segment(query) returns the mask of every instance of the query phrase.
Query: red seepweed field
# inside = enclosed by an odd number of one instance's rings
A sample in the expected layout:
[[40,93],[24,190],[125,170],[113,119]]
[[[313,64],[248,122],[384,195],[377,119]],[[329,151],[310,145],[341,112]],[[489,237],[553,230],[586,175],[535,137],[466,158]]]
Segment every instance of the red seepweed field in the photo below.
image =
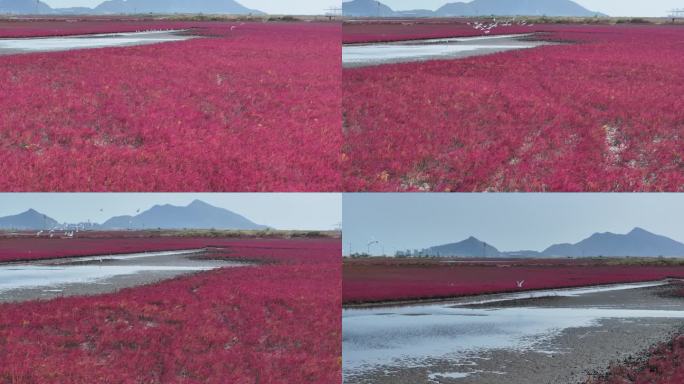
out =
[[650,352],[648,358],[635,364],[617,365],[611,367],[607,374],[603,377],[591,380],[587,384],[672,384],[680,383],[684,382],[684,368],[681,363],[684,356],[684,335],[677,335],[669,342],[654,347]]
[[[350,304],[387,302],[407,300],[440,299],[473,295],[545,289],[579,287],[593,285],[654,281],[669,278],[684,278],[684,265],[630,264],[614,263],[607,260],[500,260],[495,262],[466,260],[452,262],[441,260],[380,259],[376,260],[362,259],[358,260],[345,260],[343,267],[343,303]],[[517,288],[517,281],[525,281],[523,288]]]
[[341,136],[339,127],[340,25],[335,23],[303,22],[198,22],[88,19],[83,21],[45,20],[34,23],[0,22],[0,37],[22,37],[181,29],[197,38],[185,41],[139,46],[77,50],[60,52],[0,55],[0,161],[3,165],[0,188],[5,191],[241,191],[338,191],[342,179],[339,171]]
[[[671,384],[684,382],[684,367],[682,364],[684,357],[684,335],[680,334],[673,336],[669,342],[657,345],[652,348],[644,358],[613,365],[605,375],[590,380],[587,384],[622,384],[626,383],[631,384]],[[684,296],[684,288],[674,293],[679,296]]]
[[[0,383],[227,383],[335,383],[341,381],[340,254],[340,239],[240,239],[218,238],[164,239],[143,238],[137,240],[125,239],[117,250],[115,238],[94,252],[116,253],[204,246],[223,247],[211,253],[211,257],[260,262],[256,266],[220,269],[99,296],[65,298],[42,302],[37,301],[0,305]],[[3,239],[3,255],[22,249],[46,249],[51,241],[55,256],[81,255],[90,243],[75,238],[71,243],[61,240],[49,240],[33,247],[23,240]],[[18,258],[33,258],[30,253],[20,253]]]
[[[462,59],[393,64],[343,70],[344,184],[347,191],[684,191],[684,141],[680,139],[684,120],[682,99],[675,96],[684,92],[681,41],[684,36],[684,26],[536,25],[525,30],[538,33],[535,38],[557,42],[561,44]],[[403,25],[344,25],[344,40],[348,42],[396,40],[471,35],[472,31],[461,24]]]

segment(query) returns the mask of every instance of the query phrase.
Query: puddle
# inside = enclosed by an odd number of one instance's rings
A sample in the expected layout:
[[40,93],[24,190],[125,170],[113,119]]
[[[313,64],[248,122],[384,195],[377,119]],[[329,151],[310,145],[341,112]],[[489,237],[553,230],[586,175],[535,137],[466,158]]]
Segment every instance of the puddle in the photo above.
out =
[[[343,310],[343,369],[345,378],[361,377],[382,368],[394,367],[401,368],[430,367],[432,360],[447,360],[455,366],[464,366],[474,359],[490,355],[494,350],[531,351],[542,354],[552,354],[559,353],[544,342],[552,340],[566,330],[572,328],[596,327],[603,320],[628,321],[638,319],[684,319],[684,309],[682,305],[673,310],[588,307],[554,307],[462,308],[449,302],[431,305],[418,305],[392,308],[350,309]],[[630,284],[554,291],[560,297],[575,297],[597,293],[650,287],[664,284],[660,283]],[[428,379],[450,378],[455,379],[460,375],[475,373],[439,371]],[[547,292],[539,292],[539,296],[548,296]]]
[[471,373],[451,372],[447,373],[433,373],[428,375],[428,379],[432,381],[434,381],[441,378],[465,378],[471,375]]
[[181,35],[181,31],[176,30],[174,31],[155,31],[128,33],[104,34],[55,37],[26,38],[10,39],[0,39],[0,55],[5,54],[64,51],[68,50],[141,45],[180,41],[188,40],[197,37],[186,35]]
[[530,36],[528,33],[524,35],[509,35],[463,38],[436,39],[418,40],[388,43],[344,45],[342,49],[342,59],[344,67],[355,67],[436,59],[453,58],[460,58],[472,56],[483,55],[511,50],[535,48],[542,45],[546,45],[550,43],[538,41],[525,41],[521,39]]

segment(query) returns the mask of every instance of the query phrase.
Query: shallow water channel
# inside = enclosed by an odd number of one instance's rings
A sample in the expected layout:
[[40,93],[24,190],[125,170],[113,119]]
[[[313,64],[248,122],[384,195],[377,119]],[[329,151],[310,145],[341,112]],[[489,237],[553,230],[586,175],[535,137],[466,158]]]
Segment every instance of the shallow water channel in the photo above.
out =
[[0,39],[0,55],[22,53],[64,51],[68,50],[143,45],[188,40],[196,37],[182,33],[185,31],[148,31],[146,32],[140,32],[86,35],[51,37],[17,38]]
[[359,44],[344,45],[342,49],[342,59],[344,67],[356,67],[437,59],[461,58],[465,57],[483,55],[512,50],[527,49],[550,44],[548,42],[529,40],[530,34],[516,35],[483,36],[462,38],[434,39],[417,40],[385,43]]
[[196,257],[202,255],[203,249],[141,253],[44,260],[32,262],[0,264],[0,301],[19,301],[73,295],[94,294],[112,292],[122,288],[155,282],[177,276],[220,268],[242,266],[247,264],[225,261],[203,259]]
[[[361,309],[344,309],[343,314],[343,362],[345,383],[460,383],[573,382],[571,377],[582,378],[582,368],[600,369],[612,359],[624,357],[625,352],[637,352],[662,338],[679,325],[684,324],[684,299],[662,298],[652,292],[662,290],[666,282],[640,284],[631,284],[575,289],[541,291],[480,298],[469,298],[447,303]],[[580,339],[592,334],[609,335],[613,332],[626,332],[617,340],[600,341],[600,345],[591,345]],[[602,351],[599,357],[578,350],[577,345],[582,345],[582,349]],[[534,372],[526,372],[527,366],[535,366]],[[601,338],[597,335],[593,340],[598,342]],[[563,367],[574,367],[571,372]]]

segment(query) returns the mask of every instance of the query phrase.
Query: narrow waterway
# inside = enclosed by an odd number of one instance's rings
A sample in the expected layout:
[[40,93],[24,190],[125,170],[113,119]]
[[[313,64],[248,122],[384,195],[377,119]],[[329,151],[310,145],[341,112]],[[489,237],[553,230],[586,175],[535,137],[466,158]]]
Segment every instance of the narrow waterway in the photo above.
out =
[[101,34],[69,36],[25,38],[14,38],[0,39],[0,55],[23,53],[64,51],[69,50],[144,45],[188,40],[196,37],[188,34],[184,34],[185,31],[150,31],[144,32]]
[[530,292],[485,298],[469,298],[439,304],[343,310],[343,367],[345,383],[532,383],[568,383],[583,382],[588,371],[604,369],[610,363],[646,349],[652,344],[666,339],[684,323],[684,299],[662,295],[670,288],[667,282],[648,283]]
[[0,302],[13,302],[76,295],[85,295],[112,292],[122,288],[152,283],[182,275],[201,272],[219,268],[243,266],[248,264],[202,258],[204,249],[142,253],[45,260],[32,262],[0,264]]
[[406,62],[431,60],[436,59],[451,59],[490,54],[512,50],[528,49],[550,44],[549,42],[531,40],[529,34],[522,35],[510,35],[484,36],[461,38],[435,39],[417,40],[387,43],[357,44],[344,45],[342,49],[342,59],[344,67],[357,67]]

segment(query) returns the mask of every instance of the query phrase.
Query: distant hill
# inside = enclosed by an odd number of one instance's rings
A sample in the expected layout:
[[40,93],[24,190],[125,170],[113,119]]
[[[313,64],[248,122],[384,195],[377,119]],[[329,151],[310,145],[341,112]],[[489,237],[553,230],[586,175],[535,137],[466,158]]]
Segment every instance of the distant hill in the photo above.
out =
[[163,13],[167,14],[178,13],[185,13],[232,14],[254,14],[262,12],[247,8],[233,0],[194,0],[190,1],[186,0],[108,0],[93,9],[96,14],[121,14],[144,13]]
[[575,244],[566,243],[553,245],[541,252],[528,250],[501,252],[491,245],[472,237],[460,242],[432,247],[422,250],[419,255],[443,257],[484,258],[540,258],[571,257],[575,258],[604,256],[605,257],[684,257],[684,244],[663,236],[657,235],[640,228],[635,228],[627,234],[597,233]]
[[51,7],[45,3],[33,0],[0,0],[0,13],[9,14],[49,14],[54,12]]
[[223,229],[246,230],[257,230],[266,229],[266,226],[259,225],[229,210],[213,206],[198,200],[185,207],[169,205],[157,205],[135,216],[122,216],[111,218],[100,226],[101,229],[119,230],[124,229],[182,229],[186,228],[199,229]]
[[7,230],[45,230],[57,227],[60,224],[55,220],[47,216],[32,209],[31,209],[23,213],[16,215],[4,217],[0,217],[0,229]]
[[470,237],[464,241],[432,247],[423,251],[423,254],[429,256],[450,257],[501,257],[502,255],[496,248],[486,243],[481,241],[474,237]]
[[18,215],[0,217],[0,230],[40,230],[78,227],[93,230],[164,229],[197,229],[260,230],[265,229],[269,227],[257,224],[244,217],[229,210],[213,206],[204,202],[197,200],[185,207],[169,205],[157,205],[135,216],[120,216],[109,219],[104,224],[86,223],[61,224],[55,220],[43,214],[32,209]]
[[459,2],[449,3],[444,5],[435,12],[436,15],[441,17],[456,16],[487,16],[491,15],[504,16],[551,16],[574,17],[592,17],[598,15],[604,16],[606,15],[591,11],[570,0],[475,0],[469,3]]
[[54,9],[45,3],[34,0],[0,0],[0,13],[13,14],[119,14],[150,13],[165,14],[184,13],[195,14],[199,13],[214,14],[261,14],[262,12],[244,7],[234,0],[113,0],[108,0],[93,8],[79,7]]
[[375,0],[355,0],[342,3],[344,16],[359,17],[444,17],[467,16],[548,16],[581,17],[606,16],[600,13],[589,10],[570,0],[475,0],[471,2],[458,2],[448,3],[434,11],[421,9],[404,11],[396,11],[385,5]]
[[393,17],[398,15],[391,8],[386,5],[374,0],[355,0],[342,3],[344,16],[359,17]]
[[662,256],[684,256],[684,244],[663,236],[657,235],[640,228],[636,228],[627,234],[600,233],[596,233],[586,239],[574,244],[562,244],[554,245],[546,249],[543,254],[547,256],[557,256],[578,257],[601,256],[611,257],[620,256],[645,257]]

